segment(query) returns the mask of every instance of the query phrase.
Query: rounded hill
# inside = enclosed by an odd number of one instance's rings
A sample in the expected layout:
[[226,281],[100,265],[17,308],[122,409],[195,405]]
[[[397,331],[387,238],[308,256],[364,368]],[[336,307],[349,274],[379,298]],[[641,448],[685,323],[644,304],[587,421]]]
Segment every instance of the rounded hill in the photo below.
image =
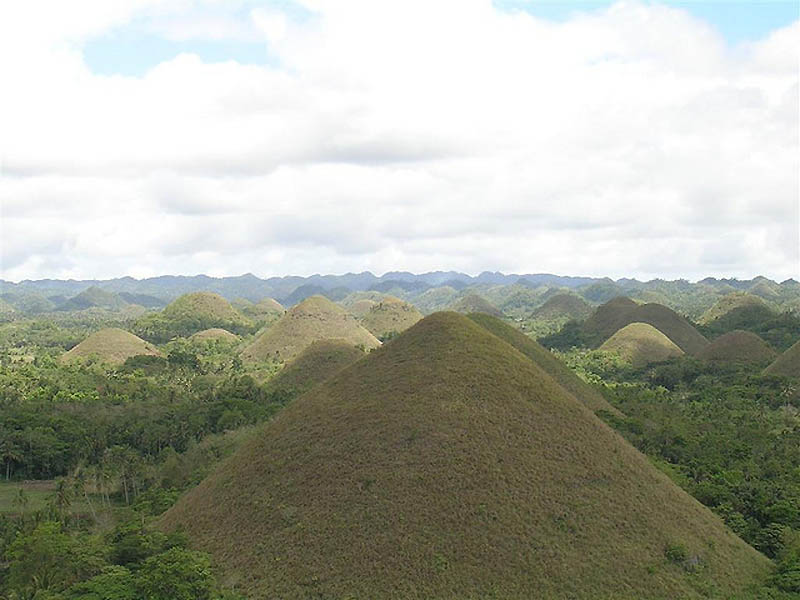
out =
[[722,297],[716,303],[703,313],[697,321],[700,324],[707,325],[727,315],[733,311],[740,311],[743,309],[750,309],[750,311],[761,312],[766,311],[770,313],[772,312],[764,301],[764,300],[755,295],[744,292],[733,292]]
[[61,362],[68,363],[86,357],[95,356],[102,361],[111,364],[122,364],[127,359],[134,356],[145,355],[161,356],[160,352],[152,345],[138,337],[124,330],[116,328],[107,328],[94,333],[61,356]]
[[255,320],[262,320],[271,318],[282,315],[285,311],[284,307],[275,299],[267,297],[254,304],[246,305],[240,308],[241,312],[248,317]]
[[202,342],[212,340],[217,340],[229,343],[236,343],[241,339],[236,335],[222,328],[211,328],[193,334],[189,339],[193,341]]
[[[479,598],[527,599],[532,598],[701,598],[708,587],[728,596],[765,579],[771,563],[728,530],[717,516],[685,493],[527,357],[465,316],[440,312],[421,321],[387,345],[346,368],[290,404],[197,487],[185,494],[158,522],[163,531],[183,530],[196,548],[210,552],[228,580],[239,582],[240,591],[253,599],[346,598],[432,598],[444,599]],[[678,558],[669,550],[682,548]]]
[[800,341],[798,341],[780,355],[765,369],[765,373],[775,375],[790,377],[800,377]]
[[448,310],[464,314],[479,313],[488,314],[495,317],[502,318],[505,316],[500,310],[480,295],[472,293],[463,297],[451,304]]
[[412,305],[395,297],[388,296],[374,305],[361,319],[361,324],[377,338],[381,339],[401,333],[423,318],[422,314]]
[[622,357],[626,361],[637,367],[679,356],[685,354],[676,344],[660,331],[651,325],[637,322],[627,325],[615,333],[599,347],[599,350],[615,353]]
[[291,308],[267,330],[256,338],[242,353],[243,359],[250,362],[273,360],[285,361],[293,358],[315,341],[327,339],[340,339],[352,345],[370,349],[380,346],[380,341],[359,324],[355,317],[325,297],[317,295],[309,297]]
[[581,297],[573,294],[568,294],[562,293],[551,297],[541,306],[534,310],[531,316],[536,319],[550,320],[566,318],[570,320],[582,320],[587,318],[593,311],[593,307],[585,300]]
[[354,302],[347,307],[348,312],[359,318],[364,317],[372,308],[378,304],[378,302],[370,299],[361,299]]
[[766,364],[772,361],[777,357],[777,353],[759,336],[749,331],[736,330],[725,334],[715,339],[697,355],[706,360],[725,362],[748,362],[758,364]]
[[195,292],[181,296],[165,307],[162,313],[164,318],[174,320],[195,319],[222,322],[234,322],[243,320],[241,316],[226,299],[216,293],[208,292]]

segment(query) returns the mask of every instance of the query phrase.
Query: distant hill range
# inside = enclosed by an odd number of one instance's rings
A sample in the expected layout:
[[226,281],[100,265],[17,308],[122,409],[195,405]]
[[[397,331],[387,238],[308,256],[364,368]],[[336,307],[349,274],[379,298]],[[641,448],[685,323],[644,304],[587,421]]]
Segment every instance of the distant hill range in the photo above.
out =
[[[231,301],[256,303],[269,297],[288,308],[313,295],[322,295],[334,301],[341,301],[354,293],[372,292],[393,295],[413,304],[425,314],[444,309],[471,294],[477,294],[510,316],[527,317],[554,294],[567,292],[591,305],[597,305],[619,296],[626,296],[640,302],[658,302],[696,321],[722,298],[734,292],[760,298],[773,310],[800,310],[800,283],[791,279],[779,283],[763,277],[746,280],[707,278],[695,283],[684,280],[669,281],[658,279],[644,282],[628,278],[619,279],[563,276],[551,274],[509,274],[486,272],[474,276],[452,271],[439,271],[420,274],[396,271],[377,276],[369,272],[339,275],[285,276],[262,279],[252,274],[219,278],[204,275],[188,276],[167,275],[139,280],[129,277],[106,280],[27,280],[16,283],[0,280],[0,299],[20,315],[92,309],[117,310],[133,305],[149,309],[160,309],[180,296],[194,292],[213,292]],[[725,306],[718,306],[715,311],[720,312]]]

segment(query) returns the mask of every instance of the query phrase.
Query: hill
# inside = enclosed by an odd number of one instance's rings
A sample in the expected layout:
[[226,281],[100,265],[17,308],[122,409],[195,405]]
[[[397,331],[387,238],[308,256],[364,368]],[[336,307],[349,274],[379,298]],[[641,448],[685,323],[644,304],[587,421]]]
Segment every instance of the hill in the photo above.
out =
[[728,595],[766,576],[771,563],[726,529],[720,519],[680,489],[524,355],[464,316],[441,312],[424,319],[384,347],[358,361],[286,407],[228,460],[161,517],[158,525],[168,532],[182,527],[196,548],[211,552],[226,578],[252,599],[347,598],[527,599],[532,598],[701,598],[711,588]]
[[361,324],[376,337],[381,340],[403,332],[424,317],[413,305],[397,298],[389,296],[372,306],[368,313],[362,317]]
[[73,311],[84,310],[90,308],[104,308],[110,310],[121,310],[130,304],[118,294],[106,291],[96,286],[92,286],[59,305],[56,310],[61,311]]
[[616,353],[628,362],[637,367],[656,362],[660,362],[672,357],[683,355],[683,351],[663,333],[651,325],[637,322],[627,325],[615,333],[599,347],[599,350]]
[[226,299],[216,293],[208,292],[194,292],[178,297],[159,313],[145,315],[134,324],[132,328],[135,333],[143,338],[156,343],[161,343],[177,337],[188,337],[198,332],[212,328],[221,328],[237,334],[249,333],[252,329],[252,323],[235,309]]
[[663,305],[652,303],[639,305],[627,298],[618,297],[599,307],[582,326],[589,344],[598,347],[618,330],[632,323],[645,323],[653,326],[665,335],[687,354],[696,355],[709,343],[685,318]]
[[378,302],[373,300],[367,299],[361,299],[356,301],[347,307],[348,312],[359,318],[364,317],[372,308],[378,304]]
[[479,313],[474,313],[467,316],[473,321],[512,346],[535,363],[559,384],[576,398],[585,404],[594,412],[603,411],[619,416],[624,416],[617,409],[610,405],[598,391],[580,378],[562,361],[552,353],[530,337],[522,333],[506,323],[495,317]]
[[481,296],[473,293],[465,296],[459,299],[449,306],[449,310],[463,314],[478,313],[488,314],[495,317],[503,318],[504,314],[498,308],[494,306]]
[[750,307],[755,307],[755,310],[762,311],[772,312],[764,301],[758,296],[743,292],[733,292],[722,297],[697,320],[698,324],[707,325],[727,315],[733,311],[739,310]]
[[790,377],[800,377],[800,341],[798,341],[783,353],[771,364],[765,369],[765,373],[775,375]]
[[239,336],[220,328],[211,328],[193,334],[189,339],[193,341],[201,342],[211,340],[217,340],[229,343],[235,343],[240,340]]
[[569,320],[582,320],[587,318],[593,311],[593,307],[581,297],[573,294],[562,293],[550,297],[544,304],[533,311],[531,318],[549,320],[565,318]]
[[62,362],[71,362],[80,358],[95,355],[102,361],[111,364],[121,364],[127,359],[134,356],[145,355],[161,356],[161,354],[155,347],[138,337],[126,331],[116,328],[107,328],[93,333],[60,357]]
[[0,299],[0,317],[10,316],[17,312],[15,308],[10,304],[1,298]]
[[284,307],[275,299],[267,297],[260,300],[259,302],[246,304],[241,301],[239,308],[240,312],[250,318],[257,321],[271,318],[282,315],[285,311]]
[[277,392],[287,399],[299,396],[329,378],[336,373],[366,355],[364,351],[342,340],[318,340],[310,345],[292,360],[271,379],[266,384],[266,389],[271,392]]
[[380,346],[380,342],[357,322],[356,318],[323,296],[311,296],[289,310],[266,331],[260,335],[243,351],[242,358],[247,361],[252,362],[264,360],[290,360],[315,341],[325,339],[341,339],[354,346],[363,346],[366,350]]
[[698,357],[707,360],[727,362],[749,362],[759,364],[766,364],[772,362],[777,357],[777,353],[761,338],[757,335],[748,331],[737,330],[723,335],[715,339],[699,353]]

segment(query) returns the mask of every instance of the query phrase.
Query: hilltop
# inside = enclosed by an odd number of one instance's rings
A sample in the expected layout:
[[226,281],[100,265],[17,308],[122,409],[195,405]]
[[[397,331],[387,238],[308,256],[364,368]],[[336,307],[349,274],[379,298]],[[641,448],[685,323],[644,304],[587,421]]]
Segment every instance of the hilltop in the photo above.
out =
[[211,552],[226,577],[252,599],[346,598],[436,598],[440,599],[483,598],[702,598],[710,587],[729,595],[765,578],[771,563],[730,532],[714,514],[686,494],[527,357],[464,316],[440,312],[421,321],[390,343],[356,362],[286,407],[228,460],[161,517],[159,526],[168,532],[182,527],[196,548]]
[[372,308],[378,304],[378,302],[373,300],[364,298],[354,302],[347,307],[348,312],[359,318],[364,317]]
[[707,360],[727,362],[749,362],[759,364],[765,364],[771,362],[777,357],[777,353],[759,336],[749,331],[736,330],[725,334],[711,341],[711,343],[699,353],[698,357]]
[[240,302],[239,310],[244,315],[256,321],[269,320],[276,318],[285,312],[285,308],[275,299],[267,297],[262,299],[256,303],[250,303]]
[[682,350],[664,334],[653,326],[646,323],[637,322],[627,325],[616,332],[600,346],[599,350],[615,353],[634,366],[638,367],[685,354]]
[[593,307],[589,303],[579,296],[573,294],[563,293],[559,293],[549,298],[544,304],[533,311],[531,318],[549,320],[565,318],[571,320],[582,320],[587,318],[593,311]]
[[126,331],[116,328],[107,328],[94,333],[68,351],[61,357],[61,361],[67,363],[84,357],[97,356],[101,361],[111,364],[121,364],[127,359],[134,356],[145,355],[161,356],[160,352],[153,346],[140,338]]
[[798,341],[783,353],[777,357],[777,359],[765,369],[765,373],[773,375],[777,375],[791,377],[800,377],[800,341]]
[[364,351],[344,341],[345,340],[319,340],[312,343],[267,382],[266,389],[272,392],[278,392],[287,398],[293,398],[299,396],[366,355]]
[[361,319],[361,324],[377,338],[382,339],[399,333],[407,329],[423,318],[422,314],[412,305],[395,297],[389,296],[372,306],[369,310]]
[[536,341],[495,317],[479,313],[474,313],[467,316],[473,321],[512,346],[535,363],[567,391],[590,408],[593,412],[604,411],[619,416],[624,416],[618,410],[609,404],[597,390],[577,376],[566,364]]
[[125,300],[118,294],[106,291],[96,286],[92,286],[66,301],[58,306],[56,310],[61,311],[83,310],[91,308],[102,308],[110,310],[120,310],[131,304]]
[[477,294],[468,294],[450,305],[449,310],[463,314],[478,313],[488,314],[495,317],[503,318],[504,314],[496,307],[490,303],[484,298]]
[[359,324],[355,317],[323,296],[311,296],[290,309],[266,331],[260,335],[243,351],[242,356],[244,360],[252,362],[264,360],[290,360],[315,341],[323,339],[341,339],[354,346],[361,346],[366,349],[376,348],[381,344],[373,335]]
[[630,315],[639,305],[634,301],[629,298],[620,296],[613,299],[601,305],[587,318],[582,327],[586,334],[598,340],[596,344],[597,345],[609,337],[615,332],[631,322]]

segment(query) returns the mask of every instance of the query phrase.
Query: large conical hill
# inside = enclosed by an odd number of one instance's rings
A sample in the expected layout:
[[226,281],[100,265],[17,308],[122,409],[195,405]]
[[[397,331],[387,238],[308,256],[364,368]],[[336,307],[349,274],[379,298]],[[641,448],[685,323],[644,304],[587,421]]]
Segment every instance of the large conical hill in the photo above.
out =
[[240,337],[222,328],[210,328],[193,334],[189,339],[192,341],[196,342],[219,341],[225,343],[239,343]]
[[651,325],[637,322],[627,325],[615,333],[599,347],[599,350],[618,354],[626,361],[637,367],[643,366],[652,363],[664,361],[671,358],[685,354],[674,342],[660,331]]
[[464,314],[479,313],[488,314],[495,317],[502,318],[505,316],[502,311],[493,305],[488,300],[477,294],[473,293],[465,296],[459,299],[450,305],[449,310]]
[[472,320],[490,332],[511,345],[535,363],[565,389],[595,412],[604,411],[622,417],[620,411],[610,405],[600,393],[570,370],[568,366],[551,352],[530,337],[497,318],[480,313],[474,313],[467,316]]
[[352,345],[370,349],[378,347],[380,343],[372,334],[359,324],[355,317],[325,297],[317,295],[309,297],[291,308],[267,330],[256,338],[243,352],[242,356],[246,361],[253,362],[265,360],[290,360],[315,341],[326,339],[340,339]]
[[798,341],[780,355],[765,369],[765,373],[775,375],[790,377],[800,377],[800,341]]
[[377,338],[381,339],[403,332],[424,317],[413,305],[395,297],[389,296],[374,305],[361,319],[361,324]]
[[378,304],[378,302],[367,298],[363,298],[356,301],[345,308],[356,317],[361,318],[365,316],[372,308]]
[[588,317],[583,326],[584,331],[591,336],[605,340],[618,330],[630,323],[629,319],[631,314],[639,305],[634,301],[629,298],[622,296],[618,296],[598,307],[593,314]]
[[211,553],[227,581],[235,582],[250,599],[353,598],[520,599],[701,598],[710,587],[728,595],[764,578],[771,563],[725,528],[720,519],[685,493],[527,357],[465,316],[440,312],[421,321],[394,340],[291,403],[222,466],[179,500],[158,522],[165,531],[183,529],[195,547]]
[[697,322],[703,325],[707,325],[724,317],[735,311],[741,311],[745,310],[751,313],[764,313],[771,316],[772,311],[762,298],[752,294],[743,292],[733,292],[722,297],[716,303],[703,313]]
[[171,320],[196,319],[220,322],[244,322],[243,318],[226,299],[216,293],[208,292],[195,292],[181,296],[169,304],[163,311],[162,316]]
[[61,356],[61,361],[65,363],[71,362],[81,358],[95,356],[104,362],[111,364],[121,364],[130,357],[141,355],[151,355],[160,356],[161,354],[155,347],[144,340],[126,331],[116,328],[106,328],[92,334]]
[[699,357],[707,360],[723,362],[746,362],[758,364],[766,364],[772,362],[777,357],[777,353],[760,337],[756,334],[748,331],[737,330],[725,334],[715,339],[699,353]]

